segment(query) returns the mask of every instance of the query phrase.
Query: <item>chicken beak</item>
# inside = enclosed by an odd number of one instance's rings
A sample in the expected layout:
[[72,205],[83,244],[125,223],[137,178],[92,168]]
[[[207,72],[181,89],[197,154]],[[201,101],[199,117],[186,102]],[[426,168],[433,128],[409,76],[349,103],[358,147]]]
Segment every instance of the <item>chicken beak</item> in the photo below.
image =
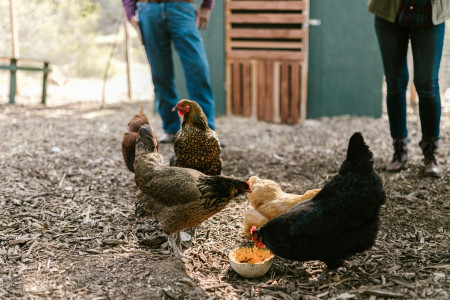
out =
[[178,109],[177,104],[176,106],[172,108],[172,111],[177,111]]

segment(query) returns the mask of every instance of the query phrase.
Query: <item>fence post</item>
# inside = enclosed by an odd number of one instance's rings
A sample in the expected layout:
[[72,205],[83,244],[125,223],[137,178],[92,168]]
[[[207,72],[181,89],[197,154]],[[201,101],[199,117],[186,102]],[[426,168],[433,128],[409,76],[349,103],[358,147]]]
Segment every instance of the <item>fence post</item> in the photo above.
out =
[[15,58],[11,58],[10,63],[10,89],[9,104],[13,104],[15,103],[16,85],[16,79],[17,63],[17,59]]
[[48,62],[44,62],[44,66],[43,73],[44,71],[43,80],[43,84],[42,97],[41,104],[46,104],[46,94],[48,78],[48,74],[50,70],[49,69],[49,64]]

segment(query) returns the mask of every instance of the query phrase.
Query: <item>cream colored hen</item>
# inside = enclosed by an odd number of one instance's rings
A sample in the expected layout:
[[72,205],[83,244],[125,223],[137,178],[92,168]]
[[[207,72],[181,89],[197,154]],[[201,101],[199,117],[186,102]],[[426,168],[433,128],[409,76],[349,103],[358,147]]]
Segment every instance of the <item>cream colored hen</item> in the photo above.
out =
[[245,238],[250,238],[250,229],[253,225],[258,229],[272,219],[286,212],[301,202],[312,198],[321,190],[318,189],[309,190],[302,195],[287,193],[283,192],[277,183],[268,179],[262,179],[256,176],[253,176],[248,180],[253,193],[246,194],[253,209],[250,209],[244,212],[243,231]]

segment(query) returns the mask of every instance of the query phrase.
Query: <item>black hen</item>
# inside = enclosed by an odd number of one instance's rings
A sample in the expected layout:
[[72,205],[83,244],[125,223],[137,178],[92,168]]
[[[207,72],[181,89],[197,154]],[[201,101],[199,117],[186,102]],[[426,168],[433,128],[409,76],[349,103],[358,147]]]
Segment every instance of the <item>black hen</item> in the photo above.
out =
[[357,253],[370,249],[374,244],[378,231],[380,206],[385,203],[385,193],[380,179],[373,169],[372,154],[360,133],[355,133],[350,139],[346,159],[341,166],[339,173],[331,179],[315,197],[299,204],[286,213],[274,218],[258,230],[252,230],[252,238],[258,246],[265,246],[277,255],[284,258],[297,261],[320,260],[327,264],[328,269],[333,269],[342,265],[345,259]]

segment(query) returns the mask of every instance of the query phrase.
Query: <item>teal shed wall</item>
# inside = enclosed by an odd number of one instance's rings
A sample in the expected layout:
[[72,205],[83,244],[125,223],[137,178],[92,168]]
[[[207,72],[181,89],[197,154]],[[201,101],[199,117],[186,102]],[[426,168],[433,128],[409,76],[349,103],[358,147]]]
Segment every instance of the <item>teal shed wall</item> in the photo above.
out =
[[[224,115],[226,112],[226,108],[225,104],[226,100],[225,95],[225,40],[224,17],[224,1],[220,0],[216,0],[214,9],[213,9],[209,23],[206,30],[202,31],[206,52],[208,58],[210,69],[211,82],[216,105],[216,115]],[[180,59],[173,48],[174,65],[175,71],[177,91],[180,98],[185,98],[189,99],[184,73]],[[202,1],[196,0],[194,2],[197,8],[200,6]]]
[[309,65],[307,111],[307,118],[314,118],[324,116],[332,116],[346,114],[380,117],[382,112],[382,84],[383,74],[381,56],[379,51],[374,28],[374,16],[366,10],[367,1],[355,0],[310,0],[310,19],[321,19],[321,26],[310,26],[309,43]]
[[[366,10],[366,1],[356,0],[310,0],[310,18],[322,20],[321,26],[310,26],[309,43],[309,65],[307,111],[307,118],[315,118],[325,116],[333,116],[347,114],[380,117],[382,112],[382,64],[374,29],[374,17]],[[202,33],[209,62],[211,79],[216,105],[216,115],[222,115],[226,113],[225,80],[225,52],[224,1],[216,0],[208,27]],[[189,98],[186,86],[183,70],[178,55],[174,55],[177,88],[180,98]],[[201,0],[194,0],[197,7],[201,4]]]

